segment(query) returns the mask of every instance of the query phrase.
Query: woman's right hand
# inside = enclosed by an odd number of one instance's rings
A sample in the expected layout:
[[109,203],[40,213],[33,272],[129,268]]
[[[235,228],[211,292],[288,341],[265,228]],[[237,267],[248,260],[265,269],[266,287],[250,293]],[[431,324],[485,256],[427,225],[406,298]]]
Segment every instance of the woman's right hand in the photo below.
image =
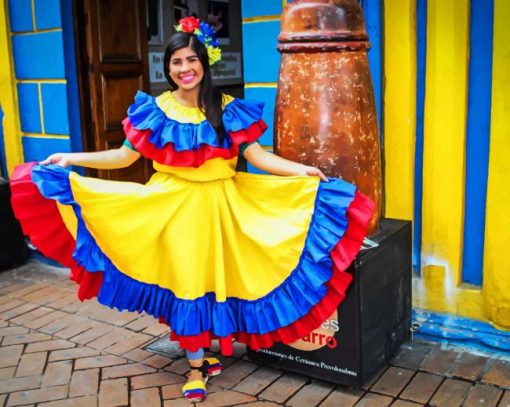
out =
[[54,164],[62,167],[66,167],[74,164],[72,160],[72,153],[56,153],[51,155],[44,160],[39,163],[42,165]]

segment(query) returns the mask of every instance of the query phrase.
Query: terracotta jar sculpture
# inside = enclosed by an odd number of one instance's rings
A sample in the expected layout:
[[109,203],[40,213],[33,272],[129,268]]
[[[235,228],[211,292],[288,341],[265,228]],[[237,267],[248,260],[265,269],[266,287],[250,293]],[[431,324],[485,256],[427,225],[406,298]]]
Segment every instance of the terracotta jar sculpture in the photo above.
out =
[[381,214],[382,190],[381,157],[378,126],[373,87],[367,57],[369,44],[361,8],[356,0],[295,0],[287,5],[281,17],[281,32],[278,38],[278,50],[282,53],[276,102],[274,143],[276,152],[284,157],[318,167],[327,175],[341,178],[354,184],[375,202],[376,210],[369,226],[369,235],[377,231]]

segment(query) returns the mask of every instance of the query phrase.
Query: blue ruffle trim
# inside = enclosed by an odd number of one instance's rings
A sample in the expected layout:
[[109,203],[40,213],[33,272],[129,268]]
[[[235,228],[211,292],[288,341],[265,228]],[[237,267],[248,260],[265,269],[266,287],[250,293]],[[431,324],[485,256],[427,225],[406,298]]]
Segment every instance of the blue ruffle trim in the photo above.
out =
[[69,182],[69,170],[53,165],[44,166],[36,165],[32,173],[32,179],[44,196],[73,206],[78,220],[77,246],[73,256],[77,262],[90,272],[101,270],[106,274],[98,295],[99,303],[122,310],[145,312],[156,317],[163,317],[170,325],[175,333],[182,336],[196,335],[205,331],[211,331],[218,336],[225,336],[238,332],[264,334],[293,323],[308,313],[312,307],[321,301],[327,290],[324,284],[332,277],[332,263],[330,253],[346,231],[347,225],[346,211],[354,198],[355,186],[338,179],[331,179],[329,183],[320,182],[316,198],[315,209],[299,264],[282,284],[260,299],[249,301],[236,298],[228,298],[226,302],[216,303],[214,293],[209,293],[195,300],[178,299],[170,290],[135,280],[121,273],[100,249],[88,231],[81,215],[80,207],[74,200]]
[[181,123],[169,118],[157,105],[154,97],[139,90],[135,97],[135,101],[128,109],[127,114],[132,125],[138,130],[152,130],[148,141],[158,148],[162,148],[165,144],[173,143],[176,151],[196,150],[205,144],[213,147],[228,148],[234,143],[228,135],[229,131],[235,132],[246,128],[261,119],[264,103],[235,99],[224,108],[223,115],[223,122],[227,135],[221,144],[213,127],[205,120],[199,124]]

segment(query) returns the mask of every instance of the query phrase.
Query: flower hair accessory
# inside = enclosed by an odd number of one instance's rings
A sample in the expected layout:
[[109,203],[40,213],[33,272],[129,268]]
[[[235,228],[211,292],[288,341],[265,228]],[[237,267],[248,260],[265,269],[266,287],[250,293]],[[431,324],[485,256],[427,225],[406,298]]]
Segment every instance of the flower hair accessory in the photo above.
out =
[[205,46],[208,54],[209,64],[212,65],[221,60],[221,51],[218,40],[215,37],[215,30],[208,24],[194,17],[187,17],[179,20],[179,24],[175,26],[176,32],[184,32],[194,34],[197,39]]

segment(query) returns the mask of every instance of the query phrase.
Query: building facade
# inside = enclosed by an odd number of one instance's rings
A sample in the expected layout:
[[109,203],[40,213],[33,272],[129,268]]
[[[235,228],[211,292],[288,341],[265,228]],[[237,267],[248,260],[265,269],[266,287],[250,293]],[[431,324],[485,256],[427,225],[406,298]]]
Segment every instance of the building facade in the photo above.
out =
[[[362,5],[372,47],[369,55],[380,125],[383,151],[386,217],[412,220],[414,228],[413,254],[415,271],[413,300],[418,320],[424,310],[492,324],[503,335],[510,327],[510,260],[506,252],[510,236],[509,190],[510,186],[510,127],[508,123],[510,107],[510,3],[505,0],[462,0],[451,2],[436,0],[363,0]],[[76,2],[71,0],[0,0],[0,104],[3,120],[0,142],[0,156],[3,176],[7,176],[15,165],[25,161],[39,160],[56,151],[81,151],[94,149],[97,145],[87,140],[87,115],[83,114],[83,105],[90,102],[81,88],[87,87],[87,74],[83,74],[80,49],[84,44]],[[242,71],[230,81],[218,73],[218,81],[225,89],[266,103],[264,119],[270,126],[261,141],[265,148],[272,149],[273,116],[280,57],[276,49],[284,0],[242,0],[236,7],[231,1],[229,42],[231,57],[227,72]],[[192,3],[177,1],[164,4],[163,10],[174,10]],[[155,41],[150,40],[147,52],[158,53]],[[438,318],[437,323],[444,326],[446,320]],[[148,78],[152,89],[158,89]]]

